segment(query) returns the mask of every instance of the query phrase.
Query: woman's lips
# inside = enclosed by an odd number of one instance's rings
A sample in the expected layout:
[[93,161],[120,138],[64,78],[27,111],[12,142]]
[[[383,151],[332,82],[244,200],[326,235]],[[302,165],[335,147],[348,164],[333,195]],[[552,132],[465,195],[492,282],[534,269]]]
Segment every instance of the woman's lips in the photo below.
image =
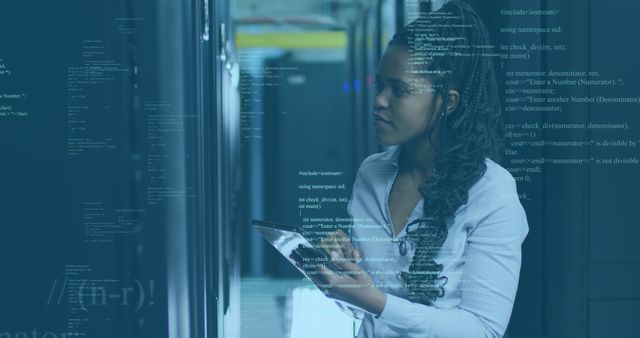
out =
[[378,128],[383,128],[387,127],[391,125],[391,123],[383,118],[377,115],[375,115],[374,122],[375,127]]

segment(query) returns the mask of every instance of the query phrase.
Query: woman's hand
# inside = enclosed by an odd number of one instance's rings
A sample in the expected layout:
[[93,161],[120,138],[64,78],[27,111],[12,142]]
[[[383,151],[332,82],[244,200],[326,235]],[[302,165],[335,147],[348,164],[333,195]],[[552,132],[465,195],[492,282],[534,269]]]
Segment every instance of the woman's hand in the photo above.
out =
[[328,297],[346,302],[376,315],[380,314],[384,308],[386,302],[386,298],[385,294],[375,287],[373,280],[368,273],[358,265],[349,261],[349,258],[339,258],[332,260],[331,264],[340,269],[342,271],[336,272],[329,268],[323,262],[313,262],[310,260],[301,259],[304,257],[304,248],[298,248],[292,253],[292,257],[296,260],[298,267],[304,270],[311,279]]
[[354,247],[351,243],[349,236],[341,230],[337,230],[332,232],[331,232],[321,240],[318,247],[325,251],[328,257],[329,257],[334,261],[340,259],[349,259],[358,263],[363,257],[362,252]]
[[335,272],[323,265],[319,265],[319,271],[325,286],[323,290],[328,297],[348,302],[378,316],[384,308],[386,301],[386,297],[384,293],[375,287],[373,280],[367,272],[358,265],[354,263],[346,261],[334,261],[334,264],[340,267],[343,271],[339,273]]

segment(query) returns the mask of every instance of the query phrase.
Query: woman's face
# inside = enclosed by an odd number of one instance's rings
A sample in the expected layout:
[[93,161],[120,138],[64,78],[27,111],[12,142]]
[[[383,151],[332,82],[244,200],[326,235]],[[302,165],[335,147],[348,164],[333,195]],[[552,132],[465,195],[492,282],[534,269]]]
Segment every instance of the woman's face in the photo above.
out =
[[428,126],[435,122],[435,118],[441,103],[441,98],[433,89],[432,84],[426,77],[411,73],[412,66],[408,64],[409,54],[405,48],[398,46],[390,45],[385,52],[378,66],[378,72],[376,76],[376,94],[374,98],[374,111],[376,135],[377,141],[383,145],[398,145],[413,141],[418,141],[423,137]]

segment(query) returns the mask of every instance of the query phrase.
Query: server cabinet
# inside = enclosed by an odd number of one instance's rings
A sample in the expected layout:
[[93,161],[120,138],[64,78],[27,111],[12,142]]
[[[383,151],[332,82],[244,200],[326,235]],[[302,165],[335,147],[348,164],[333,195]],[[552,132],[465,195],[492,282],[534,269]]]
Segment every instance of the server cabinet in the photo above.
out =
[[189,2],[124,0],[116,1],[45,3],[3,3],[0,12],[0,137],[3,161],[0,171],[1,228],[0,336],[21,337],[25,335],[107,337],[212,337],[233,335],[234,306],[229,307],[237,270],[233,258],[233,192],[239,182],[232,175],[238,125],[234,114],[232,45],[224,45],[223,40],[230,41],[225,1],[199,1]]

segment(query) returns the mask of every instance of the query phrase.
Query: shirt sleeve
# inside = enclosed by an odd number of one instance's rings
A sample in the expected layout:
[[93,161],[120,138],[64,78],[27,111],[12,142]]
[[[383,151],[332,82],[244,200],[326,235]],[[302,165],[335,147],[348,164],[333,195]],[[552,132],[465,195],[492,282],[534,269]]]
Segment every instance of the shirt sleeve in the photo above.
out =
[[351,220],[346,232],[351,240],[351,244],[357,249],[359,249],[358,243],[353,238],[353,227],[357,226],[358,220],[354,218],[352,207],[354,199],[356,198],[356,194],[359,188],[360,182],[359,182],[362,178],[362,168],[367,159],[365,159],[361,164],[356,173],[350,197],[346,207],[348,215]]
[[[352,228],[354,224],[352,209],[351,208],[353,199],[357,189],[357,183],[360,173],[360,168],[359,168],[356,175],[353,186],[351,196],[348,202],[347,207],[347,212],[351,220],[349,227],[345,230],[347,234],[351,240],[351,244],[358,249],[357,241],[354,241],[353,238]],[[337,301],[335,302],[342,312],[350,316],[355,319],[359,320],[363,318],[365,314],[365,312],[349,306],[345,305]]]
[[500,188],[491,190],[492,196],[485,195],[479,201],[479,210],[484,210],[476,226],[469,230],[464,255],[464,273],[460,284],[461,302],[457,308],[443,309],[412,302],[406,299],[387,293],[385,308],[376,320],[383,321],[391,328],[402,333],[404,337],[502,337],[506,330],[511,314],[518,285],[521,262],[521,245],[529,230],[526,215],[516,193],[507,194],[507,191],[516,192],[515,182],[513,178]]

